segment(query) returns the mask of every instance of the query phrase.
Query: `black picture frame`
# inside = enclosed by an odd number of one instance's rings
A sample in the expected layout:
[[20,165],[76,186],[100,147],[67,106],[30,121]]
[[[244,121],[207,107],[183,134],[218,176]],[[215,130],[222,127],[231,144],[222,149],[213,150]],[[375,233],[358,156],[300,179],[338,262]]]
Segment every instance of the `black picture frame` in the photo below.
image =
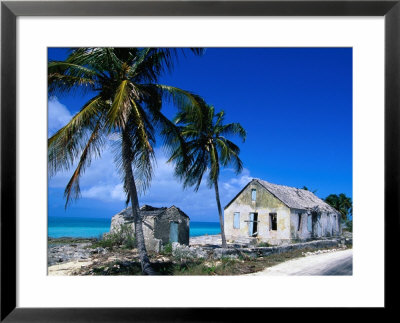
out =
[[[385,309],[389,310],[396,306],[395,296],[391,296],[390,290],[398,287],[398,275],[394,275],[394,255],[397,259],[398,251],[394,243],[399,232],[399,209],[400,151],[399,147],[400,93],[400,0],[358,1],[334,1],[330,0],[294,1],[259,0],[259,1],[70,1],[63,2],[55,1],[5,1],[1,3],[1,287],[1,322],[12,322],[136,322],[149,321],[153,322],[220,321],[235,321],[243,309],[221,308],[212,309],[158,308],[64,308],[16,308],[16,188],[16,133],[16,20],[18,16],[384,16],[385,20],[385,192]],[[252,315],[258,316],[261,309],[254,309]]]

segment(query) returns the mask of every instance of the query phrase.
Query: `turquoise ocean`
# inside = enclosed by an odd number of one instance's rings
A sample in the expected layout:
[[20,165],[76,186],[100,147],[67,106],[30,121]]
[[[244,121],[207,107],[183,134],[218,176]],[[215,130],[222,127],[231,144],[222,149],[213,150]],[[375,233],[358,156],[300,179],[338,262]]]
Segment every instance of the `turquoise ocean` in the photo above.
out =
[[[95,218],[65,217],[48,217],[48,237],[55,238],[66,237],[98,238],[104,233],[109,232],[111,221],[111,219]],[[218,222],[200,222],[190,221],[190,237],[205,235],[212,235],[220,233],[220,227]]]

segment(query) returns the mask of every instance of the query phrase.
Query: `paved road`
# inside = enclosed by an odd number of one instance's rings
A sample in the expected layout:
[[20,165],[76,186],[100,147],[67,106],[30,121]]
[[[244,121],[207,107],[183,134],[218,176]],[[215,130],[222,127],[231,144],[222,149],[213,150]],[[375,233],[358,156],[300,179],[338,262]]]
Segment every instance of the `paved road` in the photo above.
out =
[[307,275],[352,275],[353,267],[353,256],[352,249],[339,251],[309,256],[304,257],[288,261],[272,267],[270,267],[260,272],[254,273],[249,275],[266,275],[270,276],[283,275],[283,276],[292,275],[302,276]]

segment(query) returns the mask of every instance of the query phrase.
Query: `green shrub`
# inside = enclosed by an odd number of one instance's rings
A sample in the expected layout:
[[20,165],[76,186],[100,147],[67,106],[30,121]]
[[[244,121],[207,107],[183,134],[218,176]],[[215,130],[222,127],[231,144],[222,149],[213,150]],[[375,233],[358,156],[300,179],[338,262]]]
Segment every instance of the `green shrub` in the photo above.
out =
[[162,249],[161,254],[166,255],[172,255],[172,244],[170,241],[168,244],[164,245]]
[[103,248],[109,248],[111,249],[115,247],[119,247],[128,249],[132,249],[136,247],[136,242],[134,234],[132,227],[126,224],[122,224],[118,229],[110,233],[105,235],[99,240],[96,243],[92,244],[92,248],[102,247]]
[[123,248],[128,249],[132,249],[136,248],[136,240],[133,234],[128,236],[127,236],[125,240],[122,245]]

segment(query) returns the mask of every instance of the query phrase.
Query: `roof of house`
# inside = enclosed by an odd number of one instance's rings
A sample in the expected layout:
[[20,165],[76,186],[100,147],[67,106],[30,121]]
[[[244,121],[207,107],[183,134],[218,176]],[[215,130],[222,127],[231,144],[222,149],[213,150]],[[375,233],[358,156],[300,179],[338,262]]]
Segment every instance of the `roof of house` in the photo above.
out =
[[229,206],[248,185],[253,182],[257,182],[269,192],[273,195],[283,203],[290,208],[304,210],[313,210],[326,212],[335,213],[339,214],[339,212],[314,194],[310,191],[293,187],[269,183],[269,182],[259,179],[253,179],[240,191],[238,195],[235,196],[233,200],[228,203],[225,208]]
[[[181,215],[189,218],[184,212],[177,207],[173,205],[170,207],[155,207],[148,205],[144,205],[140,208],[140,212],[143,217],[143,218],[150,217],[158,217],[162,215],[166,212],[166,213],[173,212],[179,212],[180,214]],[[132,209],[130,206],[119,213],[125,216],[131,216],[132,214]]]

